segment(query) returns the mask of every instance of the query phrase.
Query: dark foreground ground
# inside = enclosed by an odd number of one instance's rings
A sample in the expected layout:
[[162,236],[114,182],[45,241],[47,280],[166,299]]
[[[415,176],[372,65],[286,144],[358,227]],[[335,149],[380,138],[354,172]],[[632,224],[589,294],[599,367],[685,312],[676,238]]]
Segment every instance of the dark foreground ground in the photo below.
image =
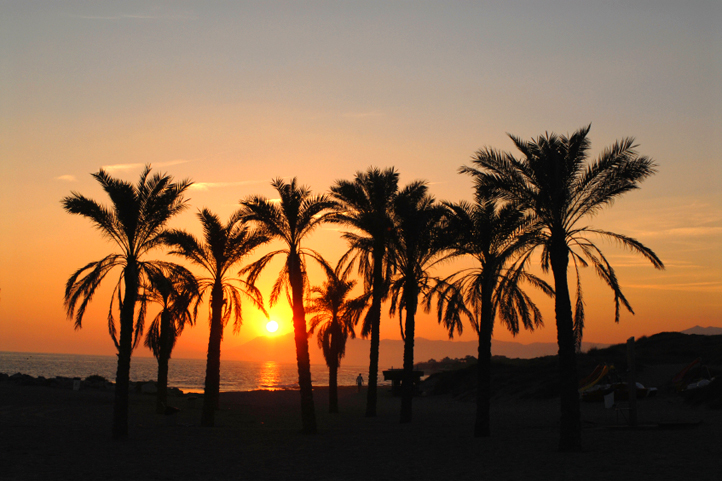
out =
[[676,394],[663,392],[656,398],[639,401],[639,422],[649,426],[634,430],[612,428],[618,421],[617,414],[599,404],[583,404],[583,454],[558,454],[558,398],[528,401],[510,397],[496,398],[493,403],[493,437],[486,439],[472,438],[475,404],[445,396],[415,398],[413,424],[398,424],[399,401],[384,390],[380,391],[378,417],[364,418],[365,394],[344,387],[341,392],[341,414],[327,415],[327,391],[322,388],[315,390],[319,435],[300,435],[299,393],[295,391],[224,393],[216,428],[199,427],[201,399],[172,398],[181,411],[173,417],[155,415],[153,396],[132,394],[130,438],[119,443],[111,440],[112,393],[89,390],[77,391],[0,383],[0,480],[196,480],[253,479],[292,480],[458,480],[475,479],[498,480],[722,480],[722,411],[687,404]]

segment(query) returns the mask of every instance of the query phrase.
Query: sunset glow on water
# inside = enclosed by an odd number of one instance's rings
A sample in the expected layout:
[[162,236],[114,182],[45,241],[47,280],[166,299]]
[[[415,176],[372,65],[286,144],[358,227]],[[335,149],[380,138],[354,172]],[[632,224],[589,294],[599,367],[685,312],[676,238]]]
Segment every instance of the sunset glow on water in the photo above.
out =
[[[117,358],[113,356],[97,356],[54,354],[0,352],[0,372],[10,375],[18,373],[49,378],[60,377],[79,377],[83,379],[92,375],[99,375],[114,383],[117,366]],[[297,366],[291,363],[236,361],[221,361],[221,391],[240,391],[294,389],[298,389],[298,375]],[[169,367],[169,386],[178,388],[185,392],[203,392],[205,372],[205,360],[197,359],[171,359]],[[157,377],[157,362],[154,358],[142,357],[134,357],[131,366],[131,382],[155,381]],[[338,372],[339,386],[353,386],[359,371],[363,371],[366,367],[342,365]],[[328,386],[328,368],[324,365],[311,365],[312,377],[315,386]]]

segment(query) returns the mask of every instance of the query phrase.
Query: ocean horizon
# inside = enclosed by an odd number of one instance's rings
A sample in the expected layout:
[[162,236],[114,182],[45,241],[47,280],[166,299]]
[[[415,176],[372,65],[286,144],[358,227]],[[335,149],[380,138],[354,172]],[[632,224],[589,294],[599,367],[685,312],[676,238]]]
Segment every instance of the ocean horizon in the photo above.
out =
[[[117,356],[98,355],[13,352],[0,351],[0,373],[11,375],[19,373],[37,377],[53,378],[58,377],[79,378],[84,379],[92,375],[99,375],[112,382],[116,382]],[[261,362],[226,360],[221,359],[221,392],[240,391],[298,389],[298,371],[295,363],[280,363],[272,361]],[[204,387],[206,359],[176,359],[172,358],[169,362],[169,387],[179,388],[184,392],[203,392]],[[157,360],[153,357],[134,356],[131,361],[130,381],[134,382],[155,381],[157,377]],[[359,373],[367,380],[368,366],[346,366],[342,363],[338,371],[338,386],[353,386]],[[315,386],[328,386],[328,366],[321,364],[311,364],[312,381]]]

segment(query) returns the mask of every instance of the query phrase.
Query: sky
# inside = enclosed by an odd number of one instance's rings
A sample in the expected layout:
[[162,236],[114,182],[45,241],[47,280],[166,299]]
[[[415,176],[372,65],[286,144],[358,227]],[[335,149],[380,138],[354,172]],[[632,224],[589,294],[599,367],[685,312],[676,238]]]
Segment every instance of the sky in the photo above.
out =
[[[550,132],[567,134],[591,123],[592,158],[617,140],[634,136],[639,153],[654,158],[658,172],[597,216],[584,220],[588,225],[632,236],[654,250],[667,267],[656,271],[646,260],[601,241],[636,315],[624,312],[615,325],[612,293],[587,268],[583,273],[587,319],[584,341],[606,343],[699,325],[722,327],[722,161],[714,143],[722,137],[722,8],[720,1],[547,1],[464,2],[456,1],[87,2],[0,1],[0,351],[113,354],[106,319],[112,281],[96,295],[79,331],[64,314],[64,283],[75,270],[114,251],[85,218],[64,213],[59,200],[75,191],[106,204],[107,198],[90,175],[101,167],[118,177],[135,183],[145,163],[178,179],[191,179],[190,208],[170,224],[200,235],[196,213],[206,206],[226,220],[247,195],[273,197],[272,178],[294,178],[318,193],[370,166],[397,168],[403,185],[419,178],[428,181],[431,193],[439,200],[472,200],[472,181],[457,172],[483,146],[513,151],[507,133],[528,139]],[[174,357],[204,357],[208,338],[207,310],[202,309],[197,325],[182,335]],[[556,342],[553,304],[540,298],[546,327],[513,337],[498,326],[495,339],[522,342]],[[266,319],[248,305],[239,335],[226,331],[223,348],[229,351],[264,333]],[[306,243],[334,263],[346,249],[337,226],[317,229]],[[431,313],[420,315],[416,335],[430,339],[448,338]],[[271,311],[281,334],[290,332],[290,310],[282,299]],[[382,320],[382,339],[400,339],[398,318]],[[280,263],[260,278],[268,290]],[[469,328],[458,340],[475,340]],[[312,285],[323,281],[312,272]]]

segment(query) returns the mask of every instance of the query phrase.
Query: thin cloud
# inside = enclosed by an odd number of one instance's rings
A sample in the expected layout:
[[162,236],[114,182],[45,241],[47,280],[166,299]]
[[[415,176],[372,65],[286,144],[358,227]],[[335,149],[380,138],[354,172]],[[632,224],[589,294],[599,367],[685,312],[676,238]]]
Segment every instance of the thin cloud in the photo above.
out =
[[82,19],[93,20],[112,20],[135,19],[140,19],[144,20],[149,19],[157,19],[163,17],[160,17],[141,15],[121,14],[121,15],[102,16],[84,15],[70,15],[73,17]]
[[75,176],[71,175],[62,175],[58,177],[56,177],[56,180],[58,180],[66,182],[76,182],[77,180]]
[[[102,169],[108,172],[121,171],[125,171],[144,168],[146,164],[140,163],[132,163],[128,164],[116,164],[101,166]],[[165,162],[160,162],[151,164],[151,167],[165,167],[183,164],[185,163],[192,162],[191,160],[176,159],[178,160],[174,160]]]
[[668,235],[677,236],[684,236],[686,237],[695,236],[693,237],[718,235],[722,234],[722,227],[718,226],[713,226],[709,227],[692,227],[671,229],[668,231]]
[[698,227],[684,227],[655,231],[644,232],[643,235],[646,237],[693,237],[714,236],[718,236],[722,234],[722,227],[718,226],[702,226]]
[[688,283],[662,284],[641,284],[625,285],[624,288],[631,288],[655,290],[687,291],[700,292],[722,292],[722,283],[718,282],[692,282]]
[[140,163],[133,163],[131,164],[117,164],[102,166],[102,169],[109,172],[130,170],[144,167],[144,164]]
[[162,162],[154,164],[153,163],[154,166],[165,167],[183,164],[193,161],[189,160],[185,160],[177,159],[179,160],[175,160],[166,162]]
[[100,20],[104,21],[111,20],[127,20],[131,21],[136,20],[187,20],[195,18],[195,15],[188,12],[167,15],[130,14],[102,15],[84,15],[70,14],[69,17],[85,20]]
[[263,183],[265,181],[259,181],[256,180],[252,181],[248,181],[226,182],[200,182],[194,183],[190,186],[190,190],[207,191],[211,189],[241,186],[259,184]]

